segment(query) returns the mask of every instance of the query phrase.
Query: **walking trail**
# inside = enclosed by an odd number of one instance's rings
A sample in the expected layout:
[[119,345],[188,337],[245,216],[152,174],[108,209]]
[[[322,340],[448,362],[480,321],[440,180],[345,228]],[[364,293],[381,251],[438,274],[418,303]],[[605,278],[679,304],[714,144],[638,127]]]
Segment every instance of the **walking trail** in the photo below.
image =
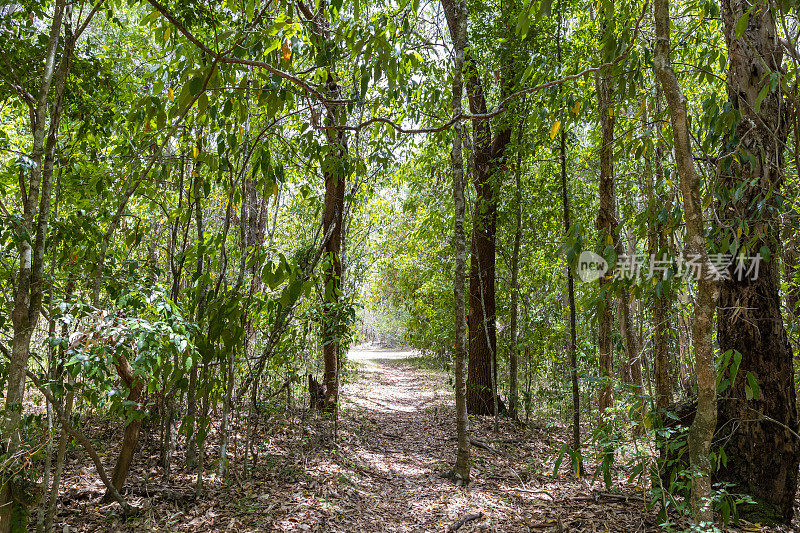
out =
[[[472,483],[460,488],[441,476],[455,464],[455,429],[452,387],[449,373],[420,369],[414,352],[362,348],[351,350],[345,372],[338,423],[305,408],[268,410],[254,429],[258,434],[256,462],[244,463],[245,420],[235,421],[240,428],[229,448],[231,478],[224,480],[215,475],[214,456],[209,454],[200,498],[194,496],[195,470],[177,463],[167,486],[161,486],[156,439],[144,438],[125,491],[128,502],[142,510],[137,516],[125,519],[117,513],[116,504],[98,505],[103,488],[86,455],[77,448],[67,466],[56,529],[72,533],[86,531],[281,532],[310,531],[330,533],[382,532],[442,532],[467,515],[481,515],[459,528],[458,532],[659,531],[654,513],[645,511],[640,489],[623,483],[624,495],[607,493],[600,485],[574,478],[566,461],[555,478],[552,471],[558,452],[568,437],[568,429],[560,425],[514,424],[503,418],[496,433],[490,417],[474,417],[470,434],[482,447],[472,447]],[[119,428],[98,423],[86,428],[100,443],[104,462],[111,464],[119,437]],[[214,451],[217,434],[213,430],[206,449]]]
[[308,464],[308,472],[322,484],[312,484],[320,491],[322,506],[307,502],[299,507],[303,515],[288,516],[273,525],[279,530],[293,530],[399,532],[443,531],[466,515],[481,513],[481,518],[470,521],[458,531],[601,531],[645,531],[655,525],[654,517],[647,514],[635,493],[629,502],[593,491],[594,487],[573,477],[552,478],[553,462],[567,432],[562,427],[526,428],[503,420],[496,435],[492,430],[492,419],[473,420],[472,436],[490,449],[473,447],[472,484],[461,488],[440,476],[454,465],[455,455],[453,394],[446,374],[413,367],[409,358],[417,355],[413,352],[362,348],[352,350],[348,357],[356,366],[356,377],[343,387],[339,437],[334,454],[323,454],[316,465]]

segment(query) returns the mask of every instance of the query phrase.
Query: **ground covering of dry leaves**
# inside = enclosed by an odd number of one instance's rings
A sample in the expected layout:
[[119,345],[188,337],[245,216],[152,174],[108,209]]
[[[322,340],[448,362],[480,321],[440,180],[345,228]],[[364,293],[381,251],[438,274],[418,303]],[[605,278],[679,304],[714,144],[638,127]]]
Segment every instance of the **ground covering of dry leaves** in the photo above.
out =
[[[163,483],[154,442],[146,437],[136,459],[125,493],[130,503],[142,509],[135,517],[121,518],[117,504],[101,505],[102,486],[90,461],[80,449],[70,450],[55,531],[149,531],[218,532],[297,531],[344,532],[441,532],[468,515],[481,516],[465,523],[458,531],[546,532],[565,531],[605,532],[660,531],[655,510],[647,511],[641,489],[623,484],[610,494],[600,481],[593,484],[570,473],[565,465],[556,479],[552,471],[559,447],[567,440],[568,430],[546,421],[525,427],[501,420],[500,432],[494,433],[491,419],[473,421],[473,436],[488,448],[473,448],[473,481],[466,487],[458,487],[440,476],[452,466],[455,452],[452,392],[444,374],[416,368],[405,359],[412,353],[358,348],[349,354],[356,374],[343,388],[337,438],[332,438],[333,422],[304,410],[276,413],[262,420],[258,460],[251,476],[242,476],[240,463],[232,465],[236,475],[226,483],[213,475],[214,443],[209,444],[209,466],[200,498],[194,496],[194,475],[179,465],[168,484]],[[87,427],[108,465],[112,463],[120,431],[94,420]],[[744,523],[736,531],[768,531]],[[689,524],[676,519],[674,530],[682,530]],[[238,457],[236,441],[230,457]]]

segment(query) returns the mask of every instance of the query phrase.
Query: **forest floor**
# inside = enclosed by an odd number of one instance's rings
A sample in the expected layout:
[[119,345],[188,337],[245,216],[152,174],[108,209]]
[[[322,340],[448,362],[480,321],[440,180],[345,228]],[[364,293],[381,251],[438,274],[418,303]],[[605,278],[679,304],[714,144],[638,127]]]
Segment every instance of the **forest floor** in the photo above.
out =
[[[473,482],[463,488],[440,476],[455,463],[453,398],[446,374],[411,365],[414,352],[356,348],[348,355],[355,368],[343,389],[337,439],[332,438],[333,422],[306,410],[278,411],[259,423],[261,439],[257,466],[245,478],[236,441],[232,446],[232,471],[237,474],[227,483],[213,475],[215,456],[209,457],[202,497],[194,497],[195,476],[179,463],[168,485],[161,483],[157,448],[152,438],[144,441],[127,484],[126,498],[143,511],[126,521],[119,516],[117,504],[102,505],[98,502],[103,488],[89,459],[78,449],[72,450],[63,482],[55,531],[198,531],[429,532],[441,532],[466,515],[481,513],[481,517],[468,522],[457,531],[547,532],[660,531],[655,511],[646,511],[641,488],[626,484],[623,476],[613,494],[605,491],[601,480],[595,483],[570,475],[567,458],[558,478],[552,476],[558,450],[568,438],[567,428],[550,425],[517,425],[503,419],[496,434],[490,418],[473,421],[472,436],[490,449],[473,447]],[[104,460],[111,465],[120,430],[91,424],[86,428],[102,446]],[[682,530],[687,524],[678,520],[673,530]],[[752,526],[737,531],[760,531]]]

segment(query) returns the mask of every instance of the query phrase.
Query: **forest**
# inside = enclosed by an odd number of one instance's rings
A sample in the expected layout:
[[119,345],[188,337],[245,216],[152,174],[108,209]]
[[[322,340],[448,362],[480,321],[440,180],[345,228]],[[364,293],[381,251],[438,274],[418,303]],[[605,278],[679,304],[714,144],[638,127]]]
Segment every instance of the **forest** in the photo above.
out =
[[530,532],[599,531],[800,531],[800,448],[795,361],[800,345],[800,4],[786,0],[0,0],[0,533],[112,531]]

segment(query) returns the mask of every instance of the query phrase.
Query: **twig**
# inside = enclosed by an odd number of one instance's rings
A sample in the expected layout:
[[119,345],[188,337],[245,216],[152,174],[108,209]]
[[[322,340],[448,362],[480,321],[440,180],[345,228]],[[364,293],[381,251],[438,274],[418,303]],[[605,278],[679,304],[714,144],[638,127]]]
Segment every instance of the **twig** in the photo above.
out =
[[556,499],[549,491],[537,489],[529,489],[523,488],[513,487],[509,489],[507,489],[512,491],[530,494],[543,494],[549,497],[552,501],[556,502]]
[[480,519],[483,517],[483,513],[479,511],[479,512],[466,515],[449,526],[448,531],[456,531],[468,522]]

